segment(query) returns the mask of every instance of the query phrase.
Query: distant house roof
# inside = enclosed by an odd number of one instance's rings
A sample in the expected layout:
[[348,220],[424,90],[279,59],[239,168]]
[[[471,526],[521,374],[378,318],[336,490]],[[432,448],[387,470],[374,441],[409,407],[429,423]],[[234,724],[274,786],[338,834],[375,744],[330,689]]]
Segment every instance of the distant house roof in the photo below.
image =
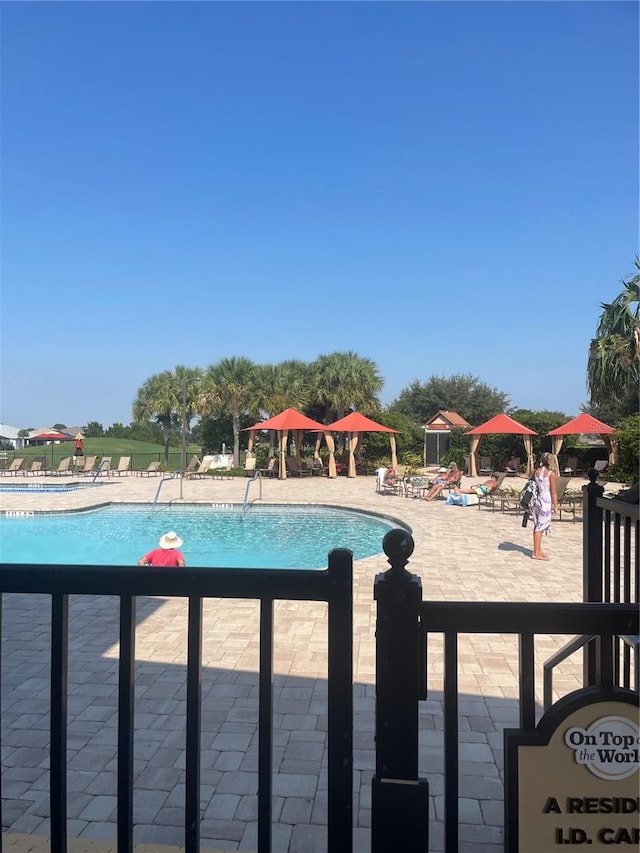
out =
[[84,435],[84,426],[67,426],[62,431],[74,437],[79,433],[81,433]]
[[467,429],[472,426],[456,412],[440,410],[422,426],[428,431],[449,431],[455,428],[462,428]]
[[21,429],[14,427],[10,426],[6,424],[0,423],[0,440],[16,440]]

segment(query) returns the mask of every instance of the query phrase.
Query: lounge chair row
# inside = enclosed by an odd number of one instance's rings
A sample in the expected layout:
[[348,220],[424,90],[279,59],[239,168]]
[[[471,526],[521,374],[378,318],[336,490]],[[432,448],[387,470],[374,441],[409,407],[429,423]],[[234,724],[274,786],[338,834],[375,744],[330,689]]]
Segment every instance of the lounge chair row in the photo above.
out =
[[[318,476],[322,476],[326,474],[328,470],[320,458],[308,458],[299,463],[296,457],[291,456],[287,456],[285,462],[288,477]],[[274,457],[270,457],[266,468],[256,469],[256,457],[247,457],[245,462],[244,471],[247,476],[253,476],[258,469],[263,477],[276,477],[278,474],[278,460]]]
[[85,457],[65,457],[59,463],[57,468],[50,470],[44,469],[42,460],[34,459],[29,467],[25,467],[25,459],[18,457],[14,458],[7,469],[0,471],[0,476],[35,475],[60,476],[100,476],[138,474],[145,476],[157,475],[161,474],[161,463],[157,461],[152,461],[146,469],[136,472],[131,469],[131,456],[121,456],[116,467],[111,468],[111,457],[102,457],[100,463],[97,463],[97,456],[89,456]]

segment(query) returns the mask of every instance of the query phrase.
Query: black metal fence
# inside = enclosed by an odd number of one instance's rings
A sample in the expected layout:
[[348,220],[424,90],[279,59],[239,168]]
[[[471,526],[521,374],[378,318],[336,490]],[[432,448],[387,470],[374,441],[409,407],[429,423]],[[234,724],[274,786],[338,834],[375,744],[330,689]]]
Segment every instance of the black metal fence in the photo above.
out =
[[[382,543],[392,568],[375,579],[374,594],[377,604],[376,643],[376,766],[372,794],[372,850],[376,853],[425,851],[428,847],[428,782],[419,776],[418,755],[419,702],[427,697],[428,644],[433,635],[443,636],[444,673],[445,832],[447,853],[458,850],[458,787],[459,639],[461,634],[513,634],[519,653],[518,687],[520,728],[535,727],[535,642],[538,635],[575,635],[563,651],[564,657],[585,646],[584,684],[638,686],[638,637],[640,633],[638,507],[602,497],[602,490],[593,477],[584,490],[584,603],[503,603],[422,601],[421,580],[406,569],[414,544],[406,530],[392,530]],[[120,599],[120,638],[118,716],[117,836],[120,853],[132,851],[136,596],[167,596],[189,599],[186,728],[185,846],[188,853],[199,850],[200,721],[203,600],[209,597],[251,599],[260,601],[258,851],[271,851],[273,620],[275,599],[328,601],[328,851],[346,853],[352,850],[353,714],[352,679],[352,554],[346,550],[331,551],[326,572],[207,569],[146,569],[142,571],[118,567],[0,566],[0,593],[44,593],[52,597],[50,734],[51,848],[54,853],[66,851],[67,661],[70,595],[115,596]]]
[[519,663],[518,679],[520,728],[533,730],[536,723],[535,680],[535,640],[537,635],[574,635],[567,645],[544,665],[545,707],[551,702],[551,676],[554,666],[579,649],[584,648],[583,684],[638,689],[638,648],[640,635],[638,521],[638,506],[602,497],[604,489],[595,482],[598,472],[590,472],[590,483],[583,488],[584,603],[500,603],[423,601],[421,579],[405,569],[414,547],[410,534],[400,530],[391,531],[382,543],[392,568],[375,578],[374,595],[377,602],[376,697],[376,766],[372,794],[372,850],[376,853],[401,850],[405,853],[424,853],[428,848],[429,783],[419,776],[419,701],[427,699],[427,650],[429,637],[435,634],[444,637],[443,662],[445,849],[448,853],[458,851],[459,825],[459,729],[459,638],[461,634],[512,634],[518,645]]
[[271,850],[272,807],[274,600],[304,600],[328,602],[328,805],[327,846],[332,853],[349,853],[352,849],[353,722],[352,657],[352,552],[338,548],[330,553],[325,571],[226,569],[138,569],[86,566],[0,566],[0,593],[48,594],[51,598],[50,807],[52,853],[67,853],[67,685],[69,618],[69,595],[114,596],[120,599],[119,636],[117,799],[117,837],[119,853],[130,853],[133,849],[135,634],[137,595],[188,598],[186,735],[185,851],[195,853],[200,849],[200,767],[203,601],[207,598],[257,599],[260,603],[260,651],[258,729],[258,852],[267,853]]

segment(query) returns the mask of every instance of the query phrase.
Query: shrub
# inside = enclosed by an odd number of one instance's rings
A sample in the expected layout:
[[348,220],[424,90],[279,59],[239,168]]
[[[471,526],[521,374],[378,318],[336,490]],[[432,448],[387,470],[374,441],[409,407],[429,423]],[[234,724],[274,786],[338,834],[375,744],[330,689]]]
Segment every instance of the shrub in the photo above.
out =
[[608,478],[631,484],[637,480],[640,463],[640,415],[637,414],[624,419],[622,423],[622,432],[618,435],[619,447],[619,458],[617,464],[607,469]]
[[464,470],[465,453],[464,450],[451,448],[440,460],[440,466],[447,467],[452,462],[456,463],[460,469]]

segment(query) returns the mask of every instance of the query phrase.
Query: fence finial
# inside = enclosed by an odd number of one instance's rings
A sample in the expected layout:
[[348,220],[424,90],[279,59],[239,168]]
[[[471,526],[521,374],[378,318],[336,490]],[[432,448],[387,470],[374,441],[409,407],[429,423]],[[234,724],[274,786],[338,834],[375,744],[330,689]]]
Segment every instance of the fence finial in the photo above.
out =
[[398,578],[411,574],[404,568],[414,550],[414,540],[409,532],[401,528],[397,528],[387,532],[383,539],[382,546],[391,568],[385,572],[385,577],[393,577]]

